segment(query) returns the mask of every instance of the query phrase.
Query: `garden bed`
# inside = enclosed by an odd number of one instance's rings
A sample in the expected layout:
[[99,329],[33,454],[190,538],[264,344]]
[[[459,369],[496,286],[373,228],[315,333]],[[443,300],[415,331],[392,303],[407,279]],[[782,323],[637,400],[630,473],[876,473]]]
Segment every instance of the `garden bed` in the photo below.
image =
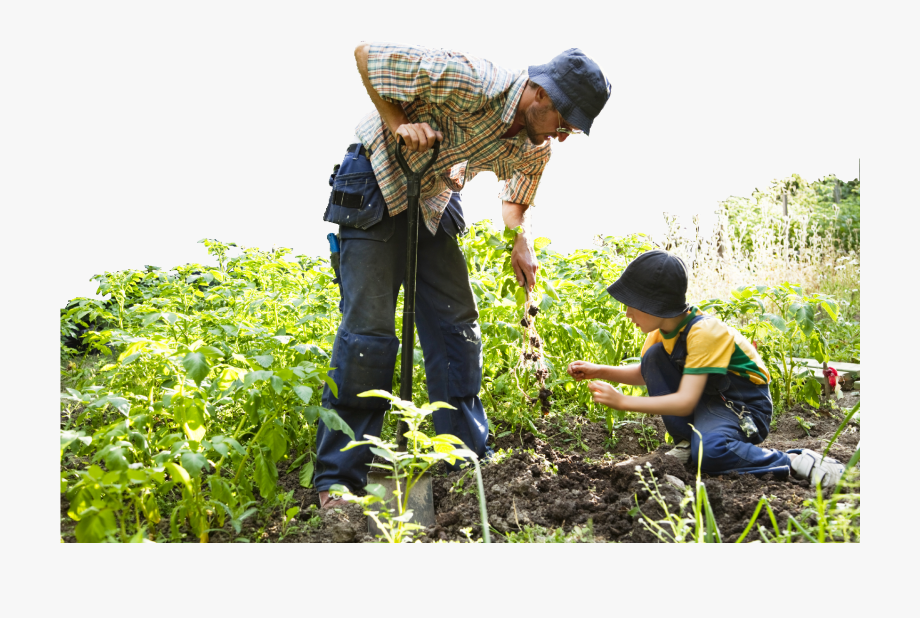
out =
[[[554,425],[553,420],[536,423],[544,439],[528,431],[507,434],[496,440],[497,462],[482,467],[492,542],[504,542],[507,534],[529,531],[532,539],[561,528],[566,535],[603,542],[653,542],[658,539],[641,524],[642,518],[634,506],[656,521],[663,515],[660,508],[643,488],[634,467],[650,464],[665,500],[672,508],[680,502],[681,492],[674,486],[682,483],[692,487],[696,477],[695,466],[685,466],[665,455],[673,446],[664,443],[664,428],[659,418],[649,418],[646,426],[654,428],[656,436],[637,425],[627,425],[619,431],[619,440],[611,447],[603,423],[588,423],[570,415]],[[284,526],[280,509],[265,520],[249,519],[239,536],[229,526],[211,533],[211,543],[245,539],[251,542],[374,542],[367,533],[366,519],[358,506],[322,511],[316,509],[317,491],[300,487],[296,473],[287,474],[282,470],[278,481],[285,491],[294,491],[291,504],[301,507],[297,520]],[[747,526],[761,496],[769,496],[781,530],[790,516],[800,517],[804,501],[815,497],[815,491],[805,481],[733,474],[714,477],[702,475],[723,540],[735,541]],[[474,540],[482,535],[473,474],[455,473],[436,475],[433,482],[437,523],[420,537],[422,541],[466,541],[466,529]],[[859,391],[845,392],[836,409],[797,407],[781,415],[763,446],[782,449],[805,448],[822,451],[843,419],[843,409],[859,402]],[[845,463],[855,451],[860,437],[860,424],[851,422],[832,447],[829,454]],[[640,443],[643,435],[661,443],[649,453]],[[757,523],[772,527],[766,511],[762,510]],[[748,535],[745,540],[757,540],[757,533]]]

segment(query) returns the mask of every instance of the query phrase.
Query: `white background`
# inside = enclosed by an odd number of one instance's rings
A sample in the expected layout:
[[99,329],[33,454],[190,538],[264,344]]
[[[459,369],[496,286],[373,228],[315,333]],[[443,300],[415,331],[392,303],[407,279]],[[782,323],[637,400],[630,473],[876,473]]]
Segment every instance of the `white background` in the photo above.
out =
[[[101,271],[207,260],[201,237],[318,255],[326,251],[322,213],[329,189],[326,180],[359,118],[371,108],[353,63],[352,49],[360,39],[394,40],[468,51],[512,68],[544,62],[568,47],[581,47],[603,66],[613,83],[613,96],[588,137],[574,137],[557,147],[540,190],[535,225],[560,252],[587,245],[594,234],[655,233],[663,212],[705,215],[729,195],[745,195],[793,172],[811,181],[828,174],[852,180],[861,159],[864,184],[862,309],[866,407],[862,426],[870,446],[863,470],[865,544],[837,560],[802,548],[770,562],[751,560],[764,571],[725,579],[724,559],[704,559],[701,571],[721,575],[720,598],[821,612],[840,597],[855,612],[873,591],[872,610],[892,614],[909,570],[886,558],[908,538],[915,459],[911,351],[891,347],[890,332],[915,328],[918,132],[916,20],[904,2],[535,2],[195,2],[21,1],[0,3],[0,206],[2,210],[2,382],[4,499],[0,527],[16,542],[13,608],[58,607],[80,616],[92,610],[82,582],[134,583],[106,589],[107,599],[130,600],[138,615],[162,614],[163,602],[137,607],[137,576],[176,566],[187,575],[200,558],[177,563],[192,547],[147,552],[142,562],[108,562],[100,548],[69,547],[69,561],[46,555],[58,535],[57,455],[58,309],[71,297],[94,293],[89,277]],[[446,568],[459,564],[466,573],[449,589],[466,591],[451,607],[494,612],[503,599],[519,613],[535,602],[547,614],[594,606],[713,612],[704,579],[661,597],[700,555],[677,557],[666,548],[578,547],[578,558],[562,569],[535,547],[496,561],[498,549],[437,568],[411,568],[407,557],[397,563],[424,584],[413,592],[430,599],[447,585]],[[213,590],[212,567],[184,590],[170,585],[170,599],[265,610],[265,599],[306,612],[371,599],[352,592],[378,590],[386,568],[366,562],[368,548],[276,548],[250,562],[226,546],[208,565],[236,565],[222,583],[253,582],[236,596],[225,584]],[[469,219],[498,218],[497,182],[483,174],[464,191]],[[344,589],[339,575],[346,569],[359,575]]]
[[[328,251],[325,235],[336,228],[322,221],[332,166],[339,161],[359,119],[372,108],[354,64],[353,50],[358,41],[380,39],[462,50],[514,69],[544,63],[568,47],[581,47],[603,67],[614,87],[590,137],[576,136],[556,146],[536,200],[535,234],[551,237],[555,251],[587,247],[595,234],[656,233],[662,226],[662,212],[708,217],[721,199],[767,187],[771,180],[797,172],[811,182],[831,173],[846,181],[858,177],[860,134],[853,125],[863,111],[856,77],[868,68],[858,45],[859,22],[840,19],[839,12],[767,5],[761,10],[739,12],[733,3],[700,7],[697,3],[610,6],[598,12],[566,11],[561,3],[495,10],[495,3],[464,2],[449,10],[408,3],[333,3],[77,2],[40,10],[28,2],[8,10],[5,78],[17,95],[8,103],[14,148],[4,172],[20,190],[12,206],[17,214],[37,217],[42,238],[52,237],[59,257],[55,303],[96,291],[90,276],[104,271],[209,261],[200,239],[206,237],[264,248],[291,246],[295,254],[322,255]],[[467,220],[500,219],[499,184],[493,174],[482,174],[463,191]],[[38,231],[19,228],[15,235],[38,241]]]

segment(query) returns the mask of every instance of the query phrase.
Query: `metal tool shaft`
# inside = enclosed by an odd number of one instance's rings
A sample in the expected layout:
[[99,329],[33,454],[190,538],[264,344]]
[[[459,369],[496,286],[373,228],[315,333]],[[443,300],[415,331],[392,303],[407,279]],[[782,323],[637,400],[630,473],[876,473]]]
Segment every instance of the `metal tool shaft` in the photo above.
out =
[[[441,143],[436,141],[430,158],[422,170],[416,172],[410,168],[402,152],[403,140],[400,136],[397,143],[396,158],[406,177],[408,201],[407,259],[404,286],[404,298],[400,384],[400,399],[412,402],[412,391],[415,338],[415,301],[417,266],[418,226],[420,206],[420,192],[421,178],[436,161]],[[397,430],[399,451],[407,448],[407,439],[404,435],[409,429],[404,421],[400,421]]]

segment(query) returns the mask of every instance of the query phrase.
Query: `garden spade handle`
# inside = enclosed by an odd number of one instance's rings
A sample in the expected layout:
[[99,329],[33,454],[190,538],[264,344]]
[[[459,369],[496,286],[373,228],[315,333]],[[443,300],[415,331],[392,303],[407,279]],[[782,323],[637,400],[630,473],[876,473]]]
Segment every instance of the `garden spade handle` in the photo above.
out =
[[[420,186],[422,176],[431,168],[438,156],[440,146],[440,142],[436,141],[430,159],[420,172],[413,171],[408,164],[402,152],[403,139],[400,135],[397,143],[396,158],[406,177],[408,201],[408,225],[406,270],[404,288],[404,304],[402,334],[401,375],[400,399],[412,402],[413,356],[415,339],[414,324],[417,263],[417,252]],[[403,435],[409,430],[405,421],[400,421],[397,428],[398,446],[401,451],[407,448],[407,439]]]

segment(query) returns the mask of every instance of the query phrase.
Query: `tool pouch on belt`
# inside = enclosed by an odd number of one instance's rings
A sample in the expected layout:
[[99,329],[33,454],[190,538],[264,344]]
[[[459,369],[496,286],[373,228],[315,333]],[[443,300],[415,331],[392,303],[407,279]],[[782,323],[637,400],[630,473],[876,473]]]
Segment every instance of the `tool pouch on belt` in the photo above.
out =
[[366,229],[376,224],[383,218],[386,204],[377,182],[370,162],[367,158],[363,147],[354,143],[349,149],[340,165],[337,165],[329,179],[332,189],[323,220],[351,228]]

